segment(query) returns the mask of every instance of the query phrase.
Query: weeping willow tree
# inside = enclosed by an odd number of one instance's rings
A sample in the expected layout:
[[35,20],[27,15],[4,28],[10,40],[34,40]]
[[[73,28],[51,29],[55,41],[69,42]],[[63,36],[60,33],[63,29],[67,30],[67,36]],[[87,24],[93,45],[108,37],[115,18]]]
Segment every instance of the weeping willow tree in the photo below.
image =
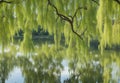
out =
[[[48,31],[50,35],[54,35],[54,39],[56,47],[57,48],[61,47],[60,46],[61,36],[63,34],[65,38],[65,42],[68,47],[69,50],[75,50],[88,49],[85,47],[89,47],[89,43],[92,39],[97,38],[100,42],[100,46],[101,52],[107,45],[112,46],[113,44],[118,45],[120,44],[119,32],[120,18],[120,1],[118,0],[105,0],[107,1],[101,0],[57,0],[59,1],[53,0],[41,0],[37,1],[31,0],[1,0],[0,3],[0,19],[1,23],[0,28],[0,41],[2,45],[7,45],[9,41],[13,39],[14,34],[18,32],[19,30],[23,30],[24,32],[24,38],[21,44],[21,49],[25,51],[26,53],[31,51],[33,49],[32,34],[31,36],[32,30],[37,30],[38,25],[40,25],[43,27],[44,31]],[[69,51],[70,54],[73,51]]]
[[[67,47],[67,51],[66,55],[70,56],[68,57],[73,57],[70,64],[71,68],[76,72],[75,68],[76,70],[77,65],[71,63],[77,63],[79,58],[80,59],[80,63],[85,63],[86,60],[88,64],[90,60],[92,62],[91,58],[87,55],[87,50],[89,46],[90,41],[94,39],[98,39],[100,43],[99,47],[102,53],[106,46],[112,47],[112,45],[119,45],[120,43],[120,0],[0,0],[0,43],[2,46],[2,52],[5,57],[4,49],[13,39],[14,35],[21,29],[24,33],[24,37],[22,42],[21,43],[21,49],[26,55],[34,50],[34,45],[32,39],[32,31],[35,30],[37,31],[37,26],[41,25],[44,31],[48,31],[50,35],[54,35],[55,46],[54,49],[46,47],[43,46],[42,49],[37,50],[41,50],[39,56],[34,56],[34,60],[41,61],[39,62],[44,63],[48,68],[49,64],[45,64],[44,61],[42,62],[42,58],[49,58],[54,57],[58,58],[60,54],[57,54],[56,50],[60,50],[60,43],[62,39],[62,35],[64,35],[65,39],[65,43]],[[105,61],[101,59],[101,64],[102,64],[104,68],[103,77],[106,79],[103,79],[104,83],[105,83],[109,82],[110,78],[110,74],[111,70],[107,71],[108,69],[106,66],[108,65],[110,60],[105,59]],[[87,66],[89,70],[89,68],[86,63],[86,68],[83,67],[83,70],[87,68]],[[87,78],[83,76],[83,80],[84,82]],[[40,64],[34,63],[38,66]],[[91,71],[90,74],[94,72],[95,71]],[[32,63],[30,61],[30,67]],[[119,59],[116,60],[119,62]],[[51,58],[51,62],[53,61]],[[94,70],[94,66],[93,64],[93,68]],[[27,61],[26,58],[25,61]],[[56,59],[59,60],[61,59]]]

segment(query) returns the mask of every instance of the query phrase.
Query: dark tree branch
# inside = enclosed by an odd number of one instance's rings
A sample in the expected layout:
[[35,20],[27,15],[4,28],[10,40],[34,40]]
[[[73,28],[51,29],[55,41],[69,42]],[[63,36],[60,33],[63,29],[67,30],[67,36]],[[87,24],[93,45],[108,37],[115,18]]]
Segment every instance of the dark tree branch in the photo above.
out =
[[79,34],[74,30],[73,23],[70,23],[71,25],[72,32],[76,34],[79,38],[83,40],[82,36],[80,35],[82,34]]
[[71,21],[69,17],[68,19],[68,17],[64,15],[59,13],[58,10],[55,5],[54,5],[49,1],[51,0],[48,0],[48,5],[52,6],[55,10],[57,15],[62,19],[67,21],[70,22]]
[[113,0],[116,2],[120,5],[120,0]]
[[[79,38],[83,40],[82,35],[83,35],[85,31],[83,33],[79,34],[74,30],[73,21],[74,23],[74,18],[75,18],[77,14],[80,9],[85,9],[86,10],[88,8],[84,7],[78,7],[75,12],[73,16],[66,16],[60,13],[59,12],[57,8],[54,4],[52,4],[50,0],[48,0],[48,5],[49,5],[54,8],[57,15],[62,19],[68,22],[69,24],[70,22],[72,32],[78,36],[79,37],[81,37]],[[69,17],[70,17],[70,18],[69,19]]]
[[78,7],[75,12],[72,18],[74,19],[75,18],[77,14],[80,9],[84,9],[87,10],[87,7]]
[[98,5],[100,4],[95,0],[91,0],[94,2]]
[[9,1],[1,0],[0,3],[1,5],[1,3],[5,3],[9,4],[13,3],[13,1]]

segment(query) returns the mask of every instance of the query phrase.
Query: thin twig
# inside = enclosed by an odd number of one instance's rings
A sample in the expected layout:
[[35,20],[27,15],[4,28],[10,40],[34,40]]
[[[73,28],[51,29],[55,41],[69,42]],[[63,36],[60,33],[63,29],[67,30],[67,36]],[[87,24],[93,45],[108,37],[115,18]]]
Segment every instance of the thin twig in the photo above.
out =
[[75,12],[72,18],[74,19],[75,18],[77,14],[80,9],[84,9],[87,10],[87,7],[78,7]]

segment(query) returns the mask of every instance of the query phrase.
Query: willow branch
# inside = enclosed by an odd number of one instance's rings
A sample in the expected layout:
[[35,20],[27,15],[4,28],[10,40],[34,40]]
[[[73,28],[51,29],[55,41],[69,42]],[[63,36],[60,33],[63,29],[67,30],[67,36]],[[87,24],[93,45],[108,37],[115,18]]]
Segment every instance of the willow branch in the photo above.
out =
[[100,4],[95,0],[91,0],[98,5]]
[[68,19],[68,17],[64,15],[59,13],[57,7],[50,2],[50,0],[48,0],[48,5],[52,6],[55,10],[57,15],[62,19],[67,21],[70,22],[71,21],[69,17]]
[[72,32],[78,36],[79,38],[83,40],[82,36],[80,35],[82,34],[79,34],[74,30],[73,23],[69,23],[71,24],[71,28]]
[[[49,5],[54,8],[57,15],[62,19],[68,22],[69,24],[70,22],[72,32],[78,36],[79,38],[83,40],[82,36],[80,36],[84,34],[83,33],[81,34],[77,33],[74,29],[73,23],[74,19],[75,18],[77,14],[80,9],[88,9],[85,7],[78,7],[75,12],[73,16],[68,16],[68,17],[60,13],[59,12],[57,8],[54,4],[52,4],[50,0],[48,0],[48,5]],[[69,19],[69,17],[70,17],[70,18]]]
[[73,16],[72,15],[73,20],[75,18],[77,14],[80,9],[83,9],[87,10],[87,7],[78,7],[75,12]]
[[120,5],[120,0],[113,0],[116,2]]
[[14,2],[12,1],[7,1],[1,0],[0,3],[1,5],[1,3],[5,3],[10,4]]

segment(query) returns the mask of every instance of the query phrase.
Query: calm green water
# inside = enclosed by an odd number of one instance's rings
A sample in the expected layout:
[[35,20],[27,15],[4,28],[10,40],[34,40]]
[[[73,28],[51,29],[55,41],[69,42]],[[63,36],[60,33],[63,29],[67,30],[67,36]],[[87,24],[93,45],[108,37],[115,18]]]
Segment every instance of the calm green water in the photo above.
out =
[[46,42],[42,42],[39,44],[35,44],[34,51],[27,54],[25,54],[21,51],[19,49],[19,44],[10,44],[4,51],[4,57],[1,51],[0,52],[0,83],[120,83],[119,81],[120,77],[120,70],[119,72],[120,66],[120,54],[119,52],[111,51],[105,51],[104,54],[100,54],[100,52],[92,50],[92,51],[81,52],[79,53],[73,49],[72,54],[67,53],[70,52],[63,46],[59,48],[61,49],[55,50],[55,45],[54,47],[53,42],[49,42],[45,43]]

